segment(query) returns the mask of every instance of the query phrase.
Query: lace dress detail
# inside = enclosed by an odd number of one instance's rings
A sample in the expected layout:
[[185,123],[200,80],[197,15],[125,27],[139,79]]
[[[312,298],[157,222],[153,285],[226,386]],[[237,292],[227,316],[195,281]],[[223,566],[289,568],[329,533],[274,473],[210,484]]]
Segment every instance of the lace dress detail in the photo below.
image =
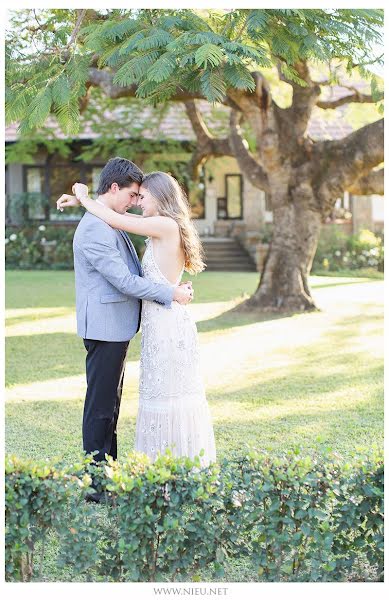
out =
[[[159,452],[163,453],[169,447],[174,455],[194,457],[204,448],[205,453],[199,460],[204,466],[216,460],[216,452],[212,422],[201,374],[197,330],[196,325],[186,306],[181,305],[174,301],[170,310],[154,302],[144,300],[142,302],[139,406],[136,425],[136,450],[146,453],[153,461]],[[146,242],[147,246],[142,262],[144,276],[156,283],[171,284],[161,272],[154,258],[152,239],[148,238]]]

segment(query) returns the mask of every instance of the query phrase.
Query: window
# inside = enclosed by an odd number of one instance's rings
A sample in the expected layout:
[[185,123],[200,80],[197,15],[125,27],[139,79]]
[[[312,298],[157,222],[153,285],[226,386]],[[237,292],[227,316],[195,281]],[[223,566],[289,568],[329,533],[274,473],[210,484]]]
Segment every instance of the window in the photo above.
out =
[[226,196],[217,199],[217,219],[243,219],[243,200],[242,196],[243,186],[243,180],[241,174],[229,174],[225,176],[225,184]]
[[84,213],[84,209],[77,207],[68,208],[62,212],[57,211],[56,206],[56,202],[63,193],[72,194],[72,185],[76,182],[81,180],[81,167],[70,163],[68,164],[63,164],[58,163],[50,165],[49,170],[50,200],[50,220],[62,220],[66,221],[73,220],[79,220]]
[[25,175],[25,190],[27,193],[25,208],[25,215],[28,220],[43,220],[47,218],[47,193],[45,175],[45,167],[25,167],[24,177]]
[[[72,162],[65,163],[55,157],[51,157],[45,165],[39,166],[23,166],[23,194],[19,194],[22,198],[23,202],[24,220],[78,221],[84,213],[84,209],[80,207],[68,208],[62,212],[56,210],[56,200],[64,193],[71,194],[72,185],[77,181],[84,182],[88,185],[91,195],[96,196],[100,174],[103,166]],[[11,215],[7,217],[12,220]]]
[[99,184],[100,175],[103,168],[103,166],[91,166],[87,165],[85,175],[85,182],[89,189],[89,192],[92,197],[97,197],[97,191]]
[[265,211],[268,212],[272,212],[272,208],[270,195],[268,193],[264,192],[265,200]]

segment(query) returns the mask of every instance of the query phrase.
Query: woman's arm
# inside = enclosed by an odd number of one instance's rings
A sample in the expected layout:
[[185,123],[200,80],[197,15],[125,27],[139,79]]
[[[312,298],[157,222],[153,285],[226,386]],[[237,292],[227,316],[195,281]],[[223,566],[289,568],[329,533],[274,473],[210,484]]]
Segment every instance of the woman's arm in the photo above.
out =
[[[130,215],[124,214],[120,214],[106,206],[93,200],[88,197],[88,188],[85,184],[75,183],[72,188],[77,200],[90,212],[104,221],[112,227],[118,229],[131,233],[158,238],[171,234],[179,226],[172,218],[159,216],[143,218],[134,218]],[[57,208],[61,210],[62,206],[71,205],[68,199],[62,201],[62,196],[57,202]]]
[[124,212],[124,216],[132,218],[145,218],[141,215],[135,214],[134,213],[130,213],[126,212],[125,214]]
[[168,217],[159,216],[143,218],[131,218],[131,215],[120,214],[104,205],[100,204],[93,200],[87,197],[78,198],[82,205],[90,212],[104,221],[112,227],[118,229],[131,233],[147,236],[159,238],[170,234],[177,225],[174,220]]

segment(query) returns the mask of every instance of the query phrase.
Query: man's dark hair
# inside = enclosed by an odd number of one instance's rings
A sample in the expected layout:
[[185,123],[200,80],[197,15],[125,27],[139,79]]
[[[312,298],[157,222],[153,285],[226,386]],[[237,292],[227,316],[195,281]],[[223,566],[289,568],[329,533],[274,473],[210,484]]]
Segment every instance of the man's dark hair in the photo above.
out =
[[117,183],[120,189],[128,187],[135,182],[141,185],[144,175],[143,173],[132,161],[119,157],[111,158],[104,167],[100,175],[99,181],[99,185],[97,190],[97,194],[100,195],[107,193],[113,183]]

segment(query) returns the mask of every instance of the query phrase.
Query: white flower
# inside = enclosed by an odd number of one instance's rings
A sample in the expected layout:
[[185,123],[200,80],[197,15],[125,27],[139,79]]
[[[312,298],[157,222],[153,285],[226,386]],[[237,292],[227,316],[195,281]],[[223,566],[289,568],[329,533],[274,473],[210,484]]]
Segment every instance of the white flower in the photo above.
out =
[[9,239],[7,238],[5,238],[5,244],[8,244],[9,243]]
[[340,256],[341,254],[342,253],[338,250],[336,250],[335,253],[336,256]]
[[38,229],[40,230],[38,231],[45,231],[46,228],[45,225],[40,225]]
[[44,244],[46,242],[46,238],[43,237],[41,240],[41,244]]
[[11,240],[9,241],[15,241],[17,239],[17,235],[13,233],[14,234],[11,234],[9,239]]

